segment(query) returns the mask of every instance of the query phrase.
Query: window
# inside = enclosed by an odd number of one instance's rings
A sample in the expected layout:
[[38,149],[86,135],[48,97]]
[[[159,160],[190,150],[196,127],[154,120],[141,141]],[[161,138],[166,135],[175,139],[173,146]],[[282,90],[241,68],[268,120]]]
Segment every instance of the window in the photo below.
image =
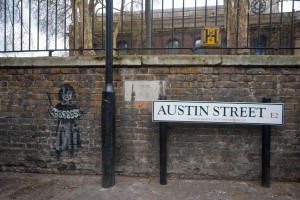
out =
[[195,42],[194,46],[195,48],[194,54],[200,54],[205,55],[206,54],[206,50],[202,48],[201,47],[201,38],[198,38]]
[[128,46],[128,45],[126,41],[120,41],[119,43],[118,41],[117,49],[119,50],[116,50],[120,53],[118,54],[128,54],[128,48],[127,50]]
[[[179,54],[180,52],[180,48],[179,50],[180,46],[179,41],[175,39],[171,39],[168,43],[167,45],[168,46],[166,47],[171,49],[167,49],[167,53],[170,54]],[[170,48],[175,48],[173,49]]]
[[[255,38],[254,40],[254,44],[253,47],[265,48],[266,46],[266,37],[261,35],[259,38]],[[253,49],[253,54],[256,55],[265,55],[266,53],[266,49]]]

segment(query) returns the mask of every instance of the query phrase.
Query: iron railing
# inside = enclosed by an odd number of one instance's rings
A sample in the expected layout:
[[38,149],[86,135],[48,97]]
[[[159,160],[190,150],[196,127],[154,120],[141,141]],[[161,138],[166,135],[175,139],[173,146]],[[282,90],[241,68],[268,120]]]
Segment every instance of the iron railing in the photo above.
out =
[[[294,0],[209,0],[114,0],[114,37],[110,38],[114,44],[114,49],[117,54],[253,54],[272,54],[293,55],[298,48],[296,40],[300,40],[300,0]],[[29,55],[38,56],[45,52],[49,55],[62,55],[66,56],[73,55],[105,55],[105,25],[106,19],[105,2],[101,0],[0,0],[0,56],[21,55]],[[219,32],[219,46],[203,46],[203,29],[208,27],[218,28]]]

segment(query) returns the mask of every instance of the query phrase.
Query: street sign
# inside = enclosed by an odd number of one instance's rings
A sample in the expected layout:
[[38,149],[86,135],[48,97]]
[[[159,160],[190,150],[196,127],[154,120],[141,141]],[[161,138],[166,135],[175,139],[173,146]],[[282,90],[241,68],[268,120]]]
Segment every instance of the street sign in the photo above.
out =
[[217,27],[213,27],[207,26],[202,29],[202,46],[209,47],[219,47],[220,45],[220,29]]
[[153,101],[152,120],[154,122],[176,122],[205,123],[214,123],[237,124],[245,124],[268,125],[283,125],[283,117],[284,105],[281,103],[256,103],[214,102],[180,101]]

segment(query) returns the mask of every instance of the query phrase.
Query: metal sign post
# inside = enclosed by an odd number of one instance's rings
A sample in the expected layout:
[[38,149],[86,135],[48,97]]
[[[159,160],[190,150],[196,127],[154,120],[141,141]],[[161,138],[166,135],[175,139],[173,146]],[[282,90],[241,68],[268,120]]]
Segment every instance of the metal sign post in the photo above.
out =
[[[167,183],[167,123],[165,122],[160,122],[159,125],[160,144],[160,184],[162,185],[166,185]],[[167,98],[160,96],[161,101],[162,100],[164,100]]]
[[271,139],[270,132],[271,125],[282,125],[284,117],[284,105],[281,103],[271,103],[271,98],[264,98],[262,103],[244,103],[208,102],[186,101],[167,101],[161,98],[161,100],[157,101],[153,101],[152,114],[152,122],[159,122],[160,146],[160,185],[167,185],[167,122],[203,123],[239,124],[245,124],[262,125],[262,186],[266,187],[270,187],[270,143]]
[[[270,155],[271,135],[270,137],[271,130],[271,126],[269,125],[263,125],[262,128],[262,186],[266,187],[270,187]],[[271,103],[271,99],[269,98],[263,98],[263,102],[266,103]]]

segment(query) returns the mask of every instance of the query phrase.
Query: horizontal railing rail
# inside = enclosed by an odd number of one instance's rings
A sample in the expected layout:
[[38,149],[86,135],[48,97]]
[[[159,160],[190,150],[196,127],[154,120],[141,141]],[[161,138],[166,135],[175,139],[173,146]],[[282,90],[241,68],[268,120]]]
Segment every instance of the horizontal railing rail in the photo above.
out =
[[[266,55],[296,55],[300,50],[300,0],[294,0],[189,0],[114,0],[114,32],[112,40],[115,54],[201,54],[205,55],[212,54],[243,54]],[[0,3],[0,56],[37,56],[46,55],[53,56],[105,55],[106,24],[105,2],[100,0],[3,0]]]

